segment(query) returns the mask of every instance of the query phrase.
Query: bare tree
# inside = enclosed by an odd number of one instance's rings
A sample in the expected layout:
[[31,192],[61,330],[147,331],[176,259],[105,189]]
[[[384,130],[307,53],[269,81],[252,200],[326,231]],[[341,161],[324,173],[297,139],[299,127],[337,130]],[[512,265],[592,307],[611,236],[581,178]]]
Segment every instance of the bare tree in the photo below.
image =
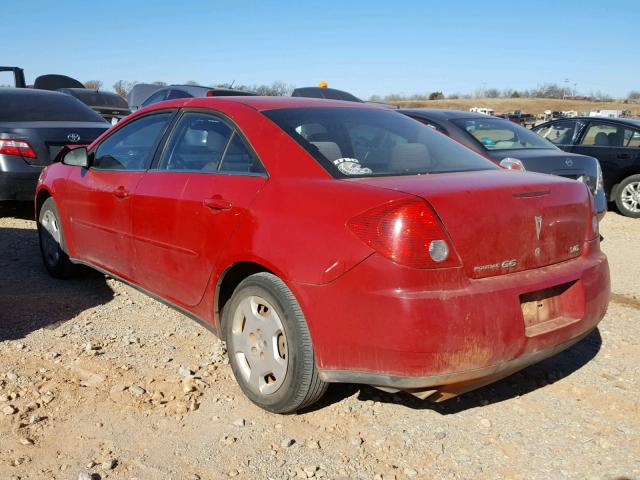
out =
[[168,84],[166,82],[162,81],[156,81],[152,82],[152,84],[160,86],[167,86]]
[[133,87],[138,82],[132,81],[119,80],[112,86],[115,92],[122,97],[126,97]]
[[186,85],[195,86],[199,86],[201,85],[197,82],[193,80],[189,80],[185,82]]
[[629,101],[630,100],[640,100],[640,91],[636,90],[634,90],[629,93],[627,97]]
[[494,88],[490,88],[485,90],[485,97],[488,98],[497,98],[500,96],[500,92],[498,89]]
[[85,88],[94,90],[98,90],[103,87],[103,82],[100,80],[89,80],[84,82],[84,84]]

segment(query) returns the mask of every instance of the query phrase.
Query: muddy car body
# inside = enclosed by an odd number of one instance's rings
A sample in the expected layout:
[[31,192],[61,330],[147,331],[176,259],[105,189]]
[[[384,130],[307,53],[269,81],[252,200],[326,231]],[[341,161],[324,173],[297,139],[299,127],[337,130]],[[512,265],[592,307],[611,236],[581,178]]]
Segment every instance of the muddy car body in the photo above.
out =
[[293,98],[237,97],[168,101],[134,113],[87,148],[70,150],[63,162],[48,167],[41,175],[36,203],[43,258],[51,274],[66,277],[77,263],[89,265],[123,280],[201,321],[226,338],[233,371],[247,397],[262,407],[275,412],[295,411],[319,399],[329,382],[357,382],[442,400],[502,377],[568,347],[594,329],[606,311],[609,294],[608,262],[599,247],[598,224],[591,196],[584,184],[558,177],[505,170],[428,127],[394,111],[346,102]]

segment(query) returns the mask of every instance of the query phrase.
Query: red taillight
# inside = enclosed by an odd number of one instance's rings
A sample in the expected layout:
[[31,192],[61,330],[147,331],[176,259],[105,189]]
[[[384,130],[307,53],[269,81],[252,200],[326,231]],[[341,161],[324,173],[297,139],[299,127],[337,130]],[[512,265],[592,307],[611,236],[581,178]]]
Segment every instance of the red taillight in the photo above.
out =
[[206,92],[206,96],[209,97],[213,97],[215,96],[215,92],[211,90],[210,90]]
[[31,147],[27,141],[22,140],[0,139],[0,154],[19,156],[30,158],[36,158],[37,156],[35,152]]
[[349,228],[361,239],[367,244],[381,254],[399,264],[422,269],[461,266],[449,237],[444,230],[443,226],[435,213],[426,202],[415,199],[406,199],[397,201],[392,201],[367,211],[355,217],[348,222]]

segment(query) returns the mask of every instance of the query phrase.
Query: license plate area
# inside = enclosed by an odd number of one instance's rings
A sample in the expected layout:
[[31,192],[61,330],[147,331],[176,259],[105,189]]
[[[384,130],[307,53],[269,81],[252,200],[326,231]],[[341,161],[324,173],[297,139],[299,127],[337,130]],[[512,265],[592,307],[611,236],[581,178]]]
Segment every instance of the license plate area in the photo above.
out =
[[526,336],[531,337],[541,335],[564,327],[580,320],[584,314],[584,294],[581,283],[577,280],[545,289],[527,293],[520,295],[520,301]]

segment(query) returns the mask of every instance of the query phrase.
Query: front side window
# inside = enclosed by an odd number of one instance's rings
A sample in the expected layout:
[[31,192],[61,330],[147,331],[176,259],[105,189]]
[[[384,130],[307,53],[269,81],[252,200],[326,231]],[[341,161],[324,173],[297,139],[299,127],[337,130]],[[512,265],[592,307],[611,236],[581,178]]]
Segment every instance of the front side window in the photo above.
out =
[[556,145],[571,145],[579,123],[575,120],[564,120],[557,122],[548,124],[537,128],[533,130],[539,135]]
[[132,121],[117,130],[100,144],[95,152],[92,166],[97,169],[116,170],[143,170],[148,167],[155,152],[156,145],[163,133],[173,113],[166,112],[157,114],[148,115]]
[[160,169],[171,171],[182,171],[212,173],[220,171],[227,173],[264,173],[261,164],[245,145],[243,140],[233,127],[221,118],[215,115],[195,112],[188,112],[181,117],[168,143],[160,163]]
[[428,127],[400,113],[387,110],[368,108],[291,108],[265,111],[265,115],[295,140],[331,174],[338,178],[354,176],[379,176],[408,175],[477,170],[498,169],[496,165],[478,154]]
[[487,150],[536,149],[554,149],[555,147],[550,143],[537,134],[512,122],[495,118],[480,119],[475,118],[471,119],[455,119],[451,121],[472,136],[476,140]]
[[581,142],[582,145],[604,147],[611,147],[622,146],[622,136],[624,128],[609,123],[591,122]]

